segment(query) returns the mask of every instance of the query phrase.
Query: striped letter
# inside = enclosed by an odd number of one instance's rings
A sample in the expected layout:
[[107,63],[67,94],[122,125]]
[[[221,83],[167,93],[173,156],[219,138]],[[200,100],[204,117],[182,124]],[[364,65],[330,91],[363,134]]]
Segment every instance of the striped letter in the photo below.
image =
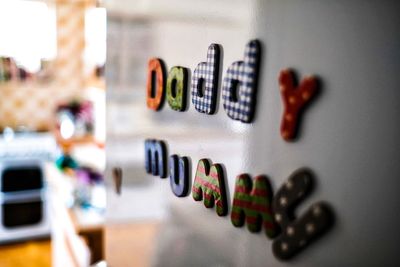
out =
[[201,159],[198,163],[196,174],[194,182],[192,189],[192,195],[195,201],[200,201],[204,198],[204,203],[205,207],[210,208],[216,205],[216,211],[219,216],[224,216],[227,212],[226,193],[222,166],[219,164],[215,164],[211,166],[211,162],[207,159]]
[[252,185],[252,181],[249,175],[245,174],[242,174],[237,177],[236,181],[231,217],[232,224],[237,227],[240,227],[244,225],[244,221],[246,220],[247,226],[250,232],[259,232],[261,229],[261,222],[265,230],[266,235],[270,238],[275,237],[278,229],[273,220],[273,216],[271,208],[272,192],[269,182],[265,176],[259,176],[255,177],[253,187]]

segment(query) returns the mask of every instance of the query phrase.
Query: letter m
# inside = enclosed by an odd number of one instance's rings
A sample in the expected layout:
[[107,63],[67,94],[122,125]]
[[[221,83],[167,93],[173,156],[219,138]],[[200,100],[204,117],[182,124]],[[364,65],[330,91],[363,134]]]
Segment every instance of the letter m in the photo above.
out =
[[162,179],[167,177],[167,159],[166,146],[164,142],[162,141],[148,139],[145,142],[145,162],[146,172],[155,176],[159,175]]
[[273,220],[273,215],[271,207],[272,191],[268,179],[264,176],[257,176],[254,180],[254,184],[252,184],[252,180],[248,174],[242,174],[237,176],[231,214],[231,222],[235,227],[239,227],[243,226],[246,220],[248,230],[251,232],[259,232],[262,225],[265,230],[266,234],[270,239],[277,235],[277,227]]
[[211,166],[211,162],[207,159],[201,159],[198,163],[195,178],[192,189],[192,195],[195,201],[200,201],[204,199],[204,205],[208,208],[212,208],[215,203],[216,211],[219,216],[223,216],[227,214],[227,209],[226,194],[224,182],[223,169],[220,164],[215,164]]

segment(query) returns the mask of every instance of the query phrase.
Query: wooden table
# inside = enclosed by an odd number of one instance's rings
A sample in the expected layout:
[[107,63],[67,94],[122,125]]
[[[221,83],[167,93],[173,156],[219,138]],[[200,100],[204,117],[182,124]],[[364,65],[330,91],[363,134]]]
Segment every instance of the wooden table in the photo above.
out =
[[51,241],[48,239],[42,239],[44,240],[39,240],[20,242],[12,244],[2,245],[0,247],[0,266],[3,267],[27,267],[25,266],[34,267],[51,267]]

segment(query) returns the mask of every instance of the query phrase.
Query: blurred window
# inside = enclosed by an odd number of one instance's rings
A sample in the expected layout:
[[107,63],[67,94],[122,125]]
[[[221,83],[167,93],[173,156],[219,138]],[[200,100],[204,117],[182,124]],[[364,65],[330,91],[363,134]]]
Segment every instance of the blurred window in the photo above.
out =
[[45,3],[38,1],[8,0],[2,0],[0,3],[0,56],[14,58],[19,65],[29,71],[34,72],[39,70],[42,59],[48,60],[56,58],[56,21],[55,10],[48,7]]

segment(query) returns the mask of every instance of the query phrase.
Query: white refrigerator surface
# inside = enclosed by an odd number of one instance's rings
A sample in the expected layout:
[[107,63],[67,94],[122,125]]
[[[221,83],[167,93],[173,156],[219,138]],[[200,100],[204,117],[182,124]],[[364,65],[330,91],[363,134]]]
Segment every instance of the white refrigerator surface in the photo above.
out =
[[[173,0],[133,1],[108,1],[107,98],[107,167],[110,174],[112,167],[122,167],[124,175],[122,196],[115,195],[109,179],[107,221],[112,222],[156,221],[161,224],[151,261],[153,266],[325,266],[396,266],[398,261],[399,224],[400,144],[399,106],[400,94],[400,1],[322,1],[318,0],[214,1]],[[222,45],[221,78],[225,77],[227,68],[235,61],[242,60],[246,43],[256,38],[263,44],[255,116],[253,123],[244,123],[230,119],[223,108],[220,81],[216,115],[207,115],[196,111],[189,95],[187,112],[173,111],[166,102],[158,113],[146,107],[147,60],[154,57],[164,59],[168,69],[174,66],[188,67],[192,75],[198,63],[205,61],[209,44],[216,43]],[[253,177],[262,174],[267,175],[275,193],[292,173],[303,166],[309,168],[315,174],[315,186],[312,192],[294,211],[298,218],[316,201],[328,202],[334,213],[334,224],[330,230],[293,258],[286,261],[278,260],[272,253],[273,239],[269,239],[264,233],[250,233],[246,227],[237,228],[232,225],[230,218],[236,175],[246,172]],[[147,174],[145,170],[144,143],[146,139],[165,140],[169,155],[189,156],[191,164],[190,179],[192,186],[198,160],[207,158],[224,166],[229,210],[228,216],[219,217],[214,210],[205,208],[202,202],[195,202],[191,195],[179,199],[171,192],[169,180]],[[280,132],[283,107],[278,78],[280,71],[287,68],[294,69],[299,81],[309,75],[315,75],[320,83],[320,93],[303,114],[298,138],[290,143],[282,139]]]

